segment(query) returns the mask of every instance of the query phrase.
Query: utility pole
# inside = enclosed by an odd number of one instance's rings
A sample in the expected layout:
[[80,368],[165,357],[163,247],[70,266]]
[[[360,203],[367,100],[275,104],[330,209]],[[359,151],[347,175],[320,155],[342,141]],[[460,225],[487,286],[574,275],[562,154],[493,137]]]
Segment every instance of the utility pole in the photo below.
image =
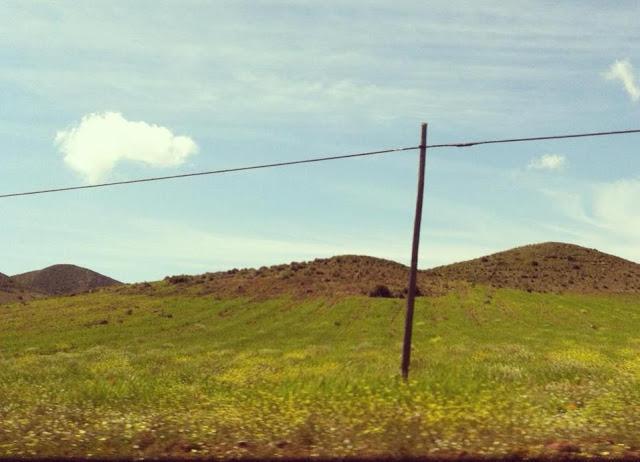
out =
[[408,380],[410,362],[412,338],[413,319],[416,289],[418,257],[424,188],[427,138],[427,123],[421,124],[421,136],[419,160],[418,185],[412,247],[412,253],[407,300],[404,339],[401,370],[404,381]]

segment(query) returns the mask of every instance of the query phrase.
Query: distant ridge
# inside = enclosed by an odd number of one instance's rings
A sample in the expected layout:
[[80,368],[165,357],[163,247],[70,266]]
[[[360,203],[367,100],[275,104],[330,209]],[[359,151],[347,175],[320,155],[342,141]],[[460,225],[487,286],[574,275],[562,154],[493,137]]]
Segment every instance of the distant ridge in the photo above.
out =
[[[10,278],[0,273],[0,296],[16,298],[18,292],[39,296],[73,294],[116,285],[116,292],[135,293],[187,294],[227,298],[244,297],[266,298],[288,296],[300,297],[372,295],[402,298],[406,295],[408,268],[403,264],[375,257],[356,255],[342,255],[305,262],[295,262],[254,269],[248,268],[193,275],[168,276],[162,282],[124,285],[114,279],[75,265],[55,265],[42,270],[25,273]],[[418,287],[422,295],[439,295],[462,284],[485,284],[500,288],[510,288],[534,292],[613,293],[640,293],[640,264],[593,249],[565,243],[547,242],[519,247],[471,260],[422,271],[418,273]]]
[[68,264],[61,264],[48,267],[41,270],[33,271],[13,276],[12,279],[25,288],[46,295],[62,295],[78,293],[89,291],[93,289],[121,284],[120,282],[91,270],[77,266]]
[[621,293],[640,293],[640,264],[598,251],[571,244],[555,242],[527,245],[472,260],[434,268],[425,272],[425,274],[446,279],[488,284],[498,287],[505,287],[538,292],[560,292],[564,291],[586,293],[598,292]]

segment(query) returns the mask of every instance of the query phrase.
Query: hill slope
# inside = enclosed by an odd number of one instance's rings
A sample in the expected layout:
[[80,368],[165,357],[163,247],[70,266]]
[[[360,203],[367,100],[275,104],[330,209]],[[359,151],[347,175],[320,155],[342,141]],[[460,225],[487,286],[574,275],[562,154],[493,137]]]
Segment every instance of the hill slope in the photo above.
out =
[[61,295],[84,292],[98,288],[121,284],[120,282],[91,270],[73,265],[62,264],[48,267],[44,269],[25,273],[13,276],[12,279],[22,286],[30,290],[49,295]]
[[[476,283],[535,292],[614,293],[640,293],[640,265],[605,253],[571,244],[549,242],[520,247],[472,260],[423,271],[418,274],[418,286],[422,295],[440,295],[462,283]],[[389,287],[392,297],[402,298],[406,291],[409,270],[407,266],[388,260],[366,256],[344,255],[330,258],[251,269],[232,270],[193,276],[184,275],[167,277],[162,284],[136,284],[118,289],[123,292],[148,294],[159,291],[169,294],[182,294],[188,292],[197,295],[213,295],[223,298],[243,296],[266,298],[281,296],[301,297],[367,295],[379,284]]]
[[10,277],[0,272],[0,304],[11,303],[22,301],[27,301],[37,297],[38,295],[27,290],[18,284]]
[[0,290],[5,289],[12,288],[14,285],[14,281],[6,275],[2,273],[0,273]]
[[411,458],[462,460],[513,456],[513,460],[558,456],[551,460],[606,455],[637,460],[640,455],[640,388],[639,295],[541,294],[476,286],[417,300],[410,382],[398,380],[404,321],[404,300],[361,297],[249,300],[244,297],[219,301],[212,297],[127,295],[108,290],[71,297],[57,297],[0,308],[0,422],[0,457],[79,458],[120,459],[197,458],[228,459],[301,458]]
[[15,285],[14,281],[4,274],[0,272],[0,303],[14,302],[18,299],[15,293]]
[[582,293],[607,292],[618,293],[640,293],[640,265],[630,261],[592,249],[564,243],[549,242],[545,243],[529,245],[512,249],[469,261],[444,266],[428,270],[426,274],[447,279],[489,284],[498,287],[506,287],[539,292],[559,292],[566,291]]
[[[200,295],[210,294],[225,298],[241,296],[268,298],[281,296],[308,297],[326,296],[339,297],[354,295],[367,295],[378,285],[388,286],[392,297],[401,298],[406,292],[409,268],[404,265],[388,260],[366,256],[344,255],[323,259],[318,259],[308,262],[295,262],[256,269],[234,269],[227,271],[191,276],[184,275],[168,277],[164,280],[165,284],[152,286],[139,284],[117,289],[122,292],[152,292],[156,290],[162,290],[168,293],[181,294],[188,290]],[[420,274],[418,284],[421,293],[434,295],[446,292],[446,282],[431,275]]]

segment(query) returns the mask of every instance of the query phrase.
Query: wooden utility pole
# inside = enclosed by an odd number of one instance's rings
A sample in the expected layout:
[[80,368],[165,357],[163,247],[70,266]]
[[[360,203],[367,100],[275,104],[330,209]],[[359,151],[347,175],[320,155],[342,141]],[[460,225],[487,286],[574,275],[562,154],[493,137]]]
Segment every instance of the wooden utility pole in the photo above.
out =
[[414,224],[411,264],[409,278],[404,338],[401,370],[404,381],[408,379],[411,353],[412,335],[413,319],[416,289],[418,257],[424,188],[427,138],[427,123],[421,124],[421,137],[419,159],[418,186]]

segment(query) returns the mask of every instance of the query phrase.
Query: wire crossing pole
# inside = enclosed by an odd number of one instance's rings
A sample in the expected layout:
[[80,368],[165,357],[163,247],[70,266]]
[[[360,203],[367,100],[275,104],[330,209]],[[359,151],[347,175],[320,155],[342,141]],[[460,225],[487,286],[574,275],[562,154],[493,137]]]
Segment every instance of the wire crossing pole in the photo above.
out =
[[408,379],[411,353],[412,333],[414,308],[415,300],[417,277],[417,270],[422,212],[424,189],[427,137],[427,123],[421,124],[421,138],[419,158],[419,169],[416,208],[414,224],[411,265],[409,279],[405,325],[402,360],[402,376],[405,381]]

